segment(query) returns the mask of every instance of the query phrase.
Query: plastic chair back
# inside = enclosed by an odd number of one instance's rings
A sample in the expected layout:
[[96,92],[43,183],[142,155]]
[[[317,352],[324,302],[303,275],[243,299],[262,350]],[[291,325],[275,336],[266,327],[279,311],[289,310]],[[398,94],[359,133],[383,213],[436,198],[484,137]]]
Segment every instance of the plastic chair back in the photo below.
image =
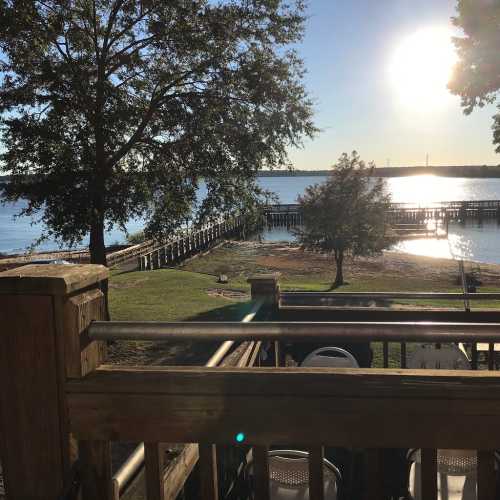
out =
[[328,367],[351,368],[359,368],[359,365],[353,355],[346,350],[338,347],[322,347],[308,354],[301,364],[304,367]]
[[[270,496],[271,500],[309,500],[309,474],[308,453],[303,451],[295,450],[274,450],[268,452],[270,491]],[[340,473],[336,467],[325,458],[323,462],[324,486],[324,496],[325,500],[337,500],[338,484],[341,478]],[[252,475],[252,463],[249,463],[247,467],[250,475]]]
[[439,349],[432,345],[421,345],[417,347],[408,360],[407,364],[407,368],[412,369],[455,369],[466,370],[471,369],[471,365],[466,355],[454,344],[442,345]]

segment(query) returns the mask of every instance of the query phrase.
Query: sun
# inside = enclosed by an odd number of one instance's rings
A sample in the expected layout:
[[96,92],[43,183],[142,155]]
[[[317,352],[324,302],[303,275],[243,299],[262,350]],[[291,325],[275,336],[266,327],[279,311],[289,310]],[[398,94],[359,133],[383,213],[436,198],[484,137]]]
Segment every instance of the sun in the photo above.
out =
[[452,40],[453,34],[451,28],[441,27],[429,27],[417,31],[403,39],[394,51],[389,66],[389,78],[395,94],[404,105],[419,110],[432,110],[444,106],[453,99],[447,88],[457,57]]

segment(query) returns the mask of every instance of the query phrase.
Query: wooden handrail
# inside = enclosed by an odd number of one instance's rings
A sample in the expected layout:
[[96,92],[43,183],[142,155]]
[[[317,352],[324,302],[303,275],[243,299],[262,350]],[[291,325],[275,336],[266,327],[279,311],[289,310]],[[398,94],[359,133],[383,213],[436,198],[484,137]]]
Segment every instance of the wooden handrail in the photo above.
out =
[[500,428],[497,424],[500,417],[500,374],[496,372],[417,370],[366,370],[315,368],[260,368],[242,369],[172,368],[130,369],[106,366],[80,380],[68,381],[66,391],[72,432],[81,439],[102,440],[136,440],[178,442],[235,443],[236,434],[244,431],[247,443],[256,445],[306,443],[317,445],[351,446],[372,448],[389,447],[488,449],[500,447]]

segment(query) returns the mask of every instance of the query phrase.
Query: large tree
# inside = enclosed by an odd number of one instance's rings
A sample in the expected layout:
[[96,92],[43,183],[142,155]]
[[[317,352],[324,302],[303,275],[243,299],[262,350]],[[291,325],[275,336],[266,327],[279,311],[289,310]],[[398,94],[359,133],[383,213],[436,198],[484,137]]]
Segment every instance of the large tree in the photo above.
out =
[[[500,2],[496,0],[457,0],[457,16],[453,18],[453,23],[464,32],[463,36],[453,38],[460,61],[455,66],[453,77],[449,85],[450,90],[461,97],[463,110],[466,114],[470,114],[475,108],[496,102],[499,95],[500,85]],[[500,112],[493,117],[493,141],[496,146],[496,152],[500,152]]]
[[303,218],[303,227],[296,231],[300,244],[305,248],[333,255],[336,266],[336,276],[331,289],[344,285],[343,267],[346,256],[372,255],[382,251],[391,244],[386,235],[388,227],[386,214],[390,204],[390,198],[383,179],[373,177],[374,164],[366,165],[355,151],[350,155],[344,153],[334,166],[326,182],[307,187],[304,194],[298,198]]
[[6,191],[7,200],[27,199],[26,215],[40,215],[47,227],[47,234],[72,245],[90,234],[91,262],[105,264],[104,231],[113,224],[123,226],[130,217],[144,216],[149,222],[147,231],[159,237],[171,231],[190,215],[199,183],[205,182],[207,195],[197,212],[199,219],[234,208],[242,199],[241,193],[258,193],[254,175],[259,169],[287,164],[287,148],[300,145],[301,137],[315,134],[311,118],[311,105],[302,84],[303,64],[290,46],[302,38],[304,19],[303,0],[0,0],[0,113],[2,117],[2,153],[0,169],[12,175]]

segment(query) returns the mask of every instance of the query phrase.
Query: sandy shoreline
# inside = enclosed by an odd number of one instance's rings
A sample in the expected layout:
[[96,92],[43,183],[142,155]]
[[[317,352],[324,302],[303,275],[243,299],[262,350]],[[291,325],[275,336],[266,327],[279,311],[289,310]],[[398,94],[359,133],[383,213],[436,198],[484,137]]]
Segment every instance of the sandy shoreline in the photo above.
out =
[[[191,271],[215,275],[214,270],[222,266],[232,278],[247,276],[257,273],[280,272],[282,281],[295,282],[300,288],[300,282],[309,283],[324,283],[334,279],[335,267],[333,258],[328,255],[303,250],[297,245],[284,242],[274,242],[230,241],[202,259],[196,259],[180,268]],[[447,291],[452,289],[460,291],[457,287],[461,287],[458,261],[452,259],[429,257],[391,251],[387,251],[380,255],[369,257],[345,258],[344,273],[346,281],[355,287],[360,286],[367,291]],[[500,264],[487,264],[465,261],[465,272],[473,272],[478,275],[484,287],[493,288],[500,287]]]

